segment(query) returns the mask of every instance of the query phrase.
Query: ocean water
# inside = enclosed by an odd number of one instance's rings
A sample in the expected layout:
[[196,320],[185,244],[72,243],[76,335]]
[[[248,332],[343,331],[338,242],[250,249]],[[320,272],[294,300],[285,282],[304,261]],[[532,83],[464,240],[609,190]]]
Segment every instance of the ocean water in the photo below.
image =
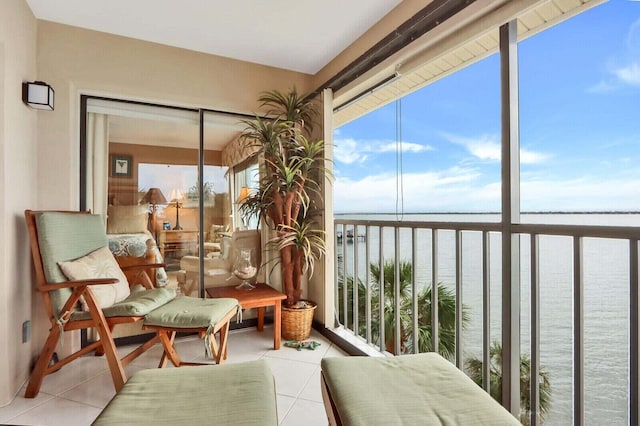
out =
[[[587,238],[584,242],[583,274],[584,280],[584,317],[585,425],[628,425],[629,327],[629,250],[627,241]],[[540,312],[540,365],[549,376],[551,384],[551,408],[544,425],[572,425],[573,399],[572,393],[573,337],[573,253],[571,237],[541,236],[539,244]],[[463,332],[463,351],[465,359],[482,356],[482,240],[480,232],[464,232],[462,242],[462,300],[472,319]],[[523,214],[523,222],[552,224],[640,226],[640,214]],[[490,234],[490,314],[491,320],[490,339],[499,341],[501,337],[501,243],[499,234]],[[521,353],[529,354],[530,259],[528,235],[521,238]],[[352,275],[355,268],[353,251],[358,250],[358,277],[364,279],[367,270],[366,255],[368,241],[370,262],[379,262],[379,235],[375,228],[366,241],[356,239],[347,245],[345,263],[348,275]],[[438,280],[454,290],[456,273],[455,256],[455,232],[442,230],[439,234]],[[422,230],[417,233],[418,248],[415,263],[418,285],[425,286],[431,283],[431,232]],[[496,222],[500,217],[489,214],[451,215],[441,214],[404,214],[404,221],[453,221]],[[411,261],[412,240],[410,230],[402,229],[400,233],[400,259]],[[395,252],[393,229],[385,228],[383,232],[383,257],[392,259]],[[371,220],[397,220],[395,215],[336,215],[336,219]],[[364,227],[355,232],[364,235]],[[338,244],[338,254],[343,248]]]

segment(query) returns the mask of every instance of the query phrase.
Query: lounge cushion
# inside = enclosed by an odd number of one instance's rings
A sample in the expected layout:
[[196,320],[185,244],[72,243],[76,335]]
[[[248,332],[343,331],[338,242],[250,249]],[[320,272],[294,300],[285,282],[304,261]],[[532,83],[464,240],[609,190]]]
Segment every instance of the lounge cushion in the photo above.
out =
[[[35,219],[46,282],[53,283],[68,281],[57,263],[76,259],[86,255],[108,244],[103,218],[99,215],[82,214],[63,212],[41,212],[36,214]],[[71,293],[71,289],[62,289],[51,292],[52,303],[54,312],[57,316]]]
[[186,297],[179,297],[148,314],[145,319],[144,325],[174,328],[206,328],[213,327],[217,324],[233,309],[239,306],[237,299],[227,298],[205,299],[184,296]]
[[321,361],[322,374],[343,426],[407,425],[521,425],[516,419],[461,371],[448,361],[435,353],[390,357],[362,357],[326,358]]
[[[114,305],[103,310],[105,317],[136,316],[144,316],[156,309],[170,302],[176,295],[176,290],[164,287],[147,290],[136,291],[132,292],[128,298]],[[72,314],[71,320],[81,320],[90,318],[90,312],[83,312],[77,311]]]
[[121,390],[108,404],[93,424],[98,426],[115,425],[250,425],[270,426],[278,424],[275,389],[273,377],[266,361],[260,360],[245,363],[210,366],[195,366],[171,369],[152,369],[139,371],[132,376]]
[[[89,286],[99,307],[104,308],[109,307],[127,298],[130,294],[129,284],[126,277],[118,264],[109,248],[105,246],[73,261],[59,262],[59,265],[66,277],[70,280],[77,280],[101,278],[114,278],[118,280],[115,284],[95,285]],[[81,298],[82,309],[87,312],[89,309],[84,297]]]

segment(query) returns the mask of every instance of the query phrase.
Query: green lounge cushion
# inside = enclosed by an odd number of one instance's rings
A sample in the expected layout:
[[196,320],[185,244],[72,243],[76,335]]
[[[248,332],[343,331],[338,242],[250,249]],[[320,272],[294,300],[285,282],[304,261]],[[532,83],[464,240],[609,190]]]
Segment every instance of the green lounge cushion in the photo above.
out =
[[362,357],[326,358],[321,361],[322,373],[343,426],[403,425],[521,425],[515,418],[460,370],[438,354],[427,353],[392,357]]
[[[58,265],[58,262],[65,262],[74,260],[84,256],[108,244],[104,222],[100,215],[83,214],[63,212],[40,212],[35,215],[35,220],[45,276],[48,283],[55,283],[67,281],[66,277]],[[68,289],[62,289],[51,292],[51,297],[54,312],[57,316],[72,292]]]
[[178,368],[142,370],[134,374],[108,404],[93,424],[98,426],[111,425],[250,425],[270,426],[278,424],[274,379],[266,361],[259,360],[245,363],[210,366],[194,366]]
[[[176,290],[164,287],[149,290],[133,291],[126,299],[102,310],[106,317],[135,316],[144,316],[164,305],[168,304],[171,300],[175,298]],[[91,314],[88,312],[75,311],[71,317],[71,321],[89,319]]]
[[158,326],[174,328],[205,328],[214,327],[234,308],[239,306],[237,299],[228,298],[206,299],[185,296],[176,298],[170,302],[148,314],[145,319],[144,324],[151,326]]

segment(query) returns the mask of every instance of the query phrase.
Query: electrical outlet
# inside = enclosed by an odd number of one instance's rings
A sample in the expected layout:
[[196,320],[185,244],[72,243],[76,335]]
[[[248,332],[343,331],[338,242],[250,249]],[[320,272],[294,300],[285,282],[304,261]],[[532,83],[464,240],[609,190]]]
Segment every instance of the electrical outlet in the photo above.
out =
[[22,342],[25,343],[29,341],[30,340],[31,328],[31,322],[32,321],[28,320],[23,322],[22,327]]

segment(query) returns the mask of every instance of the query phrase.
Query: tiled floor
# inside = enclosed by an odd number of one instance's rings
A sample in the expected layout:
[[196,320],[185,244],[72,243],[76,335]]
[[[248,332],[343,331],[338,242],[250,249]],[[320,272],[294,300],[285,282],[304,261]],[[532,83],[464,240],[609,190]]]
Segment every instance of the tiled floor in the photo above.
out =
[[[279,423],[284,426],[303,426],[328,425],[320,391],[320,360],[325,357],[344,356],[343,352],[314,330],[310,338],[322,344],[313,351],[307,350],[298,351],[284,346],[279,350],[273,350],[273,334],[271,326],[265,326],[264,332],[259,333],[253,328],[232,331],[229,337],[228,358],[226,362],[233,363],[259,359],[267,360],[275,377]],[[75,361],[53,374],[46,377],[38,396],[33,399],[23,398],[24,387],[10,405],[0,408],[0,423],[16,425],[76,426],[89,425],[111,399],[115,392],[104,357],[97,357],[90,355]],[[177,342],[178,352],[184,361],[205,362],[203,342],[195,337],[186,337]],[[156,346],[124,368],[128,376],[144,368],[155,368],[161,353],[160,346]],[[125,354],[128,348],[121,348]]]

